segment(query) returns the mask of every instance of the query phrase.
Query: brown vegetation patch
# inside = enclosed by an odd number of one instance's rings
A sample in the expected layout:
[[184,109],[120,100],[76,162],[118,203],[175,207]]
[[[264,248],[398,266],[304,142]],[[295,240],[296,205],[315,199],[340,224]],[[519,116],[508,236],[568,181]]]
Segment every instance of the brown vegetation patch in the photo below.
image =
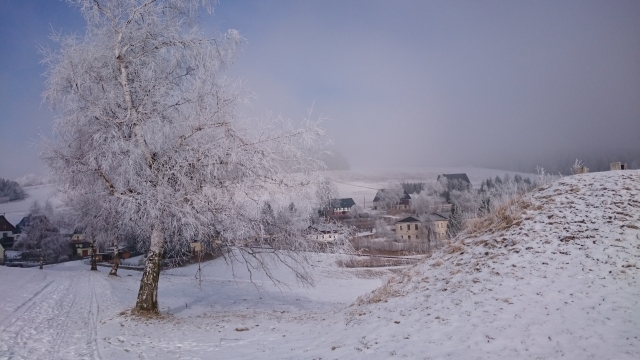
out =
[[399,276],[394,276],[390,278],[379,288],[373,291],[372,293],[361,296],[357,299],[355,303],[356,305],[371,304],[382,302],[386,302],[389,298],[402,296],[404,292],[398,289],[399,285],[407,281],[410,277],[405,274]]
[[337,264],[341,267],[352,268],[363,268],[380,267],[401,266],[415,264],[419,259],[394,258],[390,257],[351,257],[345,260],[341,259],[337,260]]
[[492,212],[482,217],[469,220],[465,225],[465,233],[468,235],[476,236],[488,233],[493,233],[505,230],[521,224],[522,218],[525,211],[530,209],[539,210],[540,206],[534,206],[530,199],[519,196],[511,199],[499,206]]

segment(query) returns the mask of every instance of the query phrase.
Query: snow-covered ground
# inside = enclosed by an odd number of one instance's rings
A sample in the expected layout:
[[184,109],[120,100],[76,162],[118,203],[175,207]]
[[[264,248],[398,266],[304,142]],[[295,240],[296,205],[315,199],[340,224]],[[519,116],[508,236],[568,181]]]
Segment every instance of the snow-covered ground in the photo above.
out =
[[275,274],[288,285],[277,287],[263,275],[254,273],[251,281],[248,272],[240,263],[228,264],[223,258],[202,264],[202,282],[196,280],[197,265],[166,271],[161,275],[159,296],[161,309],[165,315],[162,319],[142,321],[121,313],[134,305],[141,273],[120,269],[118,278],[107,276],[109,269],[100,267],[98,272],[90,272],[80,261],[48,266],[43,270],[0,267],[0,291],[3,305],[0,309],[0,359],[76,359],[97,358],[101,359],[178,358],[251,358],[275,348],[286,348],[291,339],[298,343],[303,340],[317,341],[322,339],[317,327],[329,321],[340,322],[339,313],[361,295],[370,292],[382,284],[382,279],[390,276],[393,270],[348,269],[338,268],[335,262],[337,255],[320,254],[312,259],[316,282],[314,287],[303,286],[285,269],[276,269]]
[[23,200],[4,203],[0,204],[0,214],[4,214],[8,221],[15,226],[22,218],[28,214],[30,208],[34,202],[38,202],[42,207],[47,200],[51,201],[53,206],[56,207],[61,205],[60,201],[54,196],[54,187],[51,183],[45,185],[41,185],[24,187],[27,197]]
[[439,251],[418,265],[404,269],[337,269],[334,255],[317,257],[316,288],[301,287],[283,271],[278,271],[292,286],[279,289],[259,275],[250,283],[247,272],[236,266],[235,278],[222,258],[206,264],[202,284],[196,282],[194,266],[164,272],[160,281],[160,305],[165,316],[157,319],[140,320],[122,312],[134,305],[140,273],[121,269],[119,278],[108,277],[106,267],[97,273],[88,271],[85,265],[72,263],[50,266],[44,270],[0,268],[0,289],[3,305],[0,309],[0,358],[32,359],[45,358],[74,359],[94,358],[111,359],[208,359],[212,358],[345,359],[429,358],[476,359],[533,358],[604,359],[640,359],[640,287],[637,280],[640,263],[640,171],[621,171],[568,176],[525,197],[523,214],[509,228],[470,235]]
[[352,334],[335,356],[346,358],[384,358],[392,356],[414,358],[513,358],[640,359],[640,286],[638,279],[640,260],[640,171],[619,171],[578,175],[564,178],[524,198],[531,206],[513,226],[505,230],[462,238],[460,243],[442,250],[392,282],[375,296],[386,301],[357,305],[346,319],[354,324],[346,332]]

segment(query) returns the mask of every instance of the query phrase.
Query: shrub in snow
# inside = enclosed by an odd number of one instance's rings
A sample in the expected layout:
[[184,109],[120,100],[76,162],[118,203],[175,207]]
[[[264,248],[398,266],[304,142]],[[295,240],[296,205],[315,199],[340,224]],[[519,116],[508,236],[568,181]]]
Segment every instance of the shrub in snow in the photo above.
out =
[[42,185],[47,183],[47,180],[43,177],[39,177],[34,174],[31,173],[17,179],[16,180],[20,185],[24,187]]
[[0,178],[0,203],[8,201],[23,200],[26,196],[26,194],[18,182]]

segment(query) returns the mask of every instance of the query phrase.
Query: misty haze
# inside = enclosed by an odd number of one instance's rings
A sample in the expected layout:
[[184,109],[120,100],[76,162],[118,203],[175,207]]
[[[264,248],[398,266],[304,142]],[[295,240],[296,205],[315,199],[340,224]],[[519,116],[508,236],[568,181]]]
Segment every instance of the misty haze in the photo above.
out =
[[0,0],[0,128],[3,135],[0,150],[0,358],[15,359],[264,359],[367,359],[640,358],[640,58],[640,4],[636,1],[460,1],[126,0]]

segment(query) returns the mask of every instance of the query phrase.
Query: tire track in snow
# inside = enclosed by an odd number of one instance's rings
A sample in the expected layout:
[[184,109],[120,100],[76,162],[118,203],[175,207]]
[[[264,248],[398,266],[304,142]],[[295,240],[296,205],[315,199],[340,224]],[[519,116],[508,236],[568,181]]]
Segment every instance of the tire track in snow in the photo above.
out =
[[100,353],[98,340],[98,324],[99,320],[100,308],[98,300],[96,293],[94,281],[94,276],[90,276],[89,280],[90,284],[91,300],[89,310],[89,314],[91,329],[91,339],[92,355],[94,359],[98,359],[102,360],[102,357]]
[[0,333],[0,359],[103,359],[99,347],[98,327],[104,303],[110,309],[113,298],[110,285],[105,278],[106,274],[86,271],[53,271],[47,274],[51,280],[47,283],[42,282],[43,286],[29,298],[2,320],[5,324]]
[[[51,318],[47,312],[43,313],[42,309],[49,310],[53,308],[50,303],[56,298],[56,294],[60,294],[61,282],[52,280],[23,304],[18,307],[24,309],[20,314],[16,316],[10,324],[4,328],[0,334],[0,341],[3,345],[0,348],[0,355],[6,352],[10,358],[32,358],[28,346],[29,342],[39,338],[37,336],[43,327],[42,322],[48,322]],[[48,286],[55,282],[56,284],[52,287]]]
[[[4,332],[4,330],[12,325],[34,304],[36,300],[53,282],[53,280],[48,283],[42,288],[21,304],[13,311],[14,314],[21,311],[26,305],[31,304],[16,317],[11,321],[8,320],[13,316],[6,316],[0,323],[0,333]],[[11,324],[6,325],[7,322],[11,322]]]
[[58,357],[60,352],[60,346],[64,337],[62,336],[66,335],[68,323],[71,316],[71,311],[75,308],[76,302],[78,298],[78,291],[73,291],[73,299],[70,306],[68,308],[64,317],[64,321],[58,326],[58,329],[54,343],[55,344],[54,351],[54,357]]

